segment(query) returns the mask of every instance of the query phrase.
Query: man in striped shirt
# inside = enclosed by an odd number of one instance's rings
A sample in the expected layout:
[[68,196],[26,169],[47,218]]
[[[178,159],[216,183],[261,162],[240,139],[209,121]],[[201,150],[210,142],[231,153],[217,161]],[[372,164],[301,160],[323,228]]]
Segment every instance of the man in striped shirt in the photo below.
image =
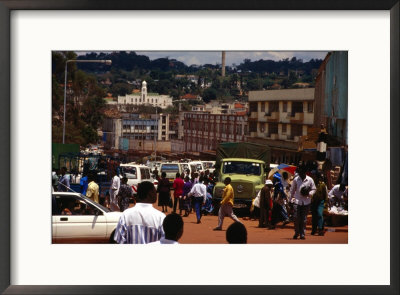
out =
[[156,202],[157,197],[155,188],[152,182],[144,181],[138,185],[137,192],[137,202],[135,206],[125,210],[121,216],[114,235],[114,240],[120,244],[145,244],[157,241],[164,237],[163,222],[165,214],[154,208],[152,204]]

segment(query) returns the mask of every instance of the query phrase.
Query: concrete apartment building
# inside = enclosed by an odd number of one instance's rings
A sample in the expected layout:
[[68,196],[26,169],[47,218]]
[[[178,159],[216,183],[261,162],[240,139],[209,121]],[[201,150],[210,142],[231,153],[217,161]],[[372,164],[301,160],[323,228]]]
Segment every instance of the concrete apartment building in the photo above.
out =
[[[271,163],[275,162],[280,163],[295,163],[304,158],[299,152],[303,150],[308,134],[314,123],[314,88],[303,88],[299,89],[287,89],[275,90],[249,91],[249,118],[248,116],[249,132],[248,141],[263,144],[268,144],[271,148]],[[311,143],[311,147],[314,147],[314,143]]]

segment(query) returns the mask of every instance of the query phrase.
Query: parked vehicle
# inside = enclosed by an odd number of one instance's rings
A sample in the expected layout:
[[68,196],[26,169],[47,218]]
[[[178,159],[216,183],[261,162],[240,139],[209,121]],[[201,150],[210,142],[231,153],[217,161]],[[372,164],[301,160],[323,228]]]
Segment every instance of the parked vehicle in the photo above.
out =
[[213,173],[215,169],[215,161],[202,161],[203,166],[204,170],[205,172],[205,170],[209,170],[210,173]]
[[189,170],[189,176],[191,172],[191,168],[189,164],[187,163],[179,163],[179,164],[181,167],[183,173],[186,173],[187,170]]
[[78,193],[64,192],[54,192],[52,195],[52,243],[98,243],[113,242],[114,232],[122,212],[112,212],[107,208]]
[[226,177],[230,177],[232,186],[234,190],[234,208],[245,207],[250,208],[252,201],[264,185],[266,178],[266,174],[269,169],[270,157],[270,147],[251,143],[241,143],[227,142],[219,144],[217,151],[216,171],[218,176],[218,181],[215,185],[213,195],[214,202],[217,206],[222,197],[222,191],[225,186],[224,181]]
[[193,162],[189,162],[189,164],[191,168],[191,172],[197,172],[199,173],[205,171],[204,166],[203,168],[203,163],[200,161],[191,161]]
[[166,173],[166,178],[168,178],[171,184],[174,180],[176,176],[176,172],[177,174],[179,171],[180,175],[183,171],[182,165],[180,165],[181,163],[176,162],[173,162],[169,163],[161,163],[160,170],[160,175],[161,177],[161,173],[164,172]]
[[128,185],[131,185],[135,196],[137,192],[137,188],[138,184],[144,181],[148,181],[152,182],[155,186],[157,189],[158,182],[157,180],[153,178],[151,169],[148,166],[134,163],[130,163],[126,164],[120,164],[120,176],[126,176],[128,180]]

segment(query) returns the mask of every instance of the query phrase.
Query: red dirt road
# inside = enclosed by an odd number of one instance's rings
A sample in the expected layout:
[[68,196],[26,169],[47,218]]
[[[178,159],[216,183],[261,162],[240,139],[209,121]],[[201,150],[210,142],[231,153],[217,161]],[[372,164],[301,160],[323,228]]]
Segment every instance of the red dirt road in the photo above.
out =
[[[246,227],[248,234],[248,243],[251,244],[348,244],[348,232],[342,227],[337,229],[342,231],[326,232],[324,236],[314,236],[310,235],[310,230],[307,230],[305,240],[293,240],[292,238],[294,234],[293,223],[290,223],[283,228],[279,223],[275,230],[270,230],[263,228],[258,228],[258,221],[250,220],[245,220],[239,216],[239,219]],[[183,217],[184,223],[184,232],[182,238],[178,241],[182,244],[227,244],[225,237],[227,227],[235,221],[229,218],[224,218],[223,231],[212,231],[218,224],[218,216],[209,215],[203,216],[201,220],[201,224],[197,224],[195,213],[192,212],[188,217]],[[154,204],[155,208],[161,211],[161,208]],[[169,207],[167,214],[173,212]]]

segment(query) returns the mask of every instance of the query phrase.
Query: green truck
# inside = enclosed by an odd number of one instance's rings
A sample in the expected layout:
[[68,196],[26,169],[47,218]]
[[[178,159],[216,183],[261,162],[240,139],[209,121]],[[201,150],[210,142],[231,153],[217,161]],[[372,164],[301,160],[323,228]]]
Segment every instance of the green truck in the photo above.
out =
[[225,186],[224,181],[226,177],[230,177],[232,186],[234,190],[234,208],[250,207],[253,199],[264,185],[269,170],[270,160],[270,148],[266,145],[261,145],[252,143],[234,142],[225,142],[218,145],[216,156],[215,172],[217,173],[218,181],[214,187],[213,192],[213,200],[217,208],[222,197],[222,193]]

